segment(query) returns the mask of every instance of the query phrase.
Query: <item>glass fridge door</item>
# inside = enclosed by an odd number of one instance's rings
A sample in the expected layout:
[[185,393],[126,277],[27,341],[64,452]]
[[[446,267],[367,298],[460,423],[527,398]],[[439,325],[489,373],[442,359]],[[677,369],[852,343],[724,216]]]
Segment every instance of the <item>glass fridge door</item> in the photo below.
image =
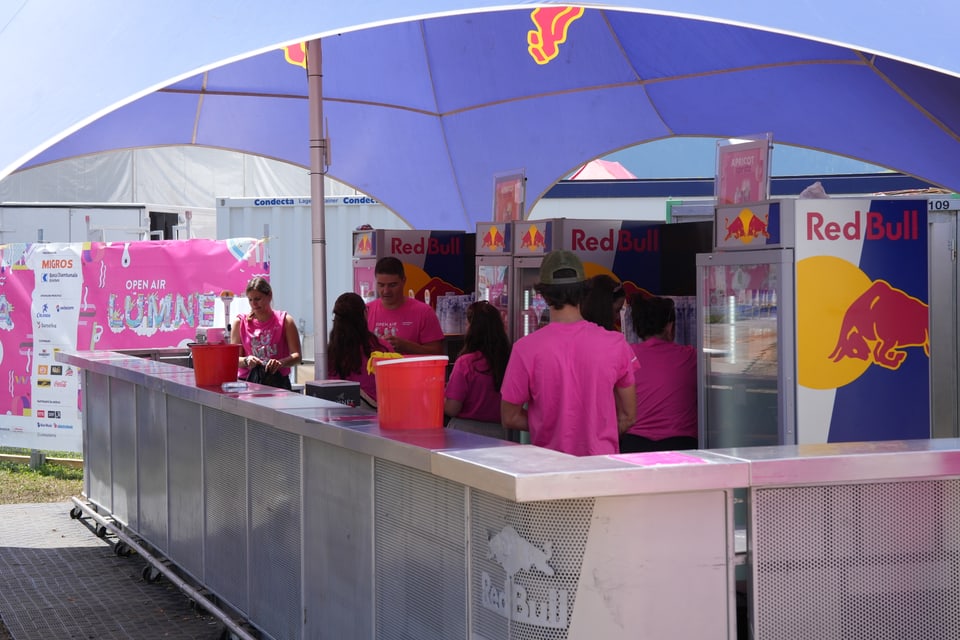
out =
[[717,253],[698,256],[698,342],[700,349],[699,391],[700,446],[704,448],[721,448],[789,444],[795,444],[794,419],[793,330],[793,251],[779,250]]
[[534,290],[534,286],[539,280],[539,269],[542,257],[534,258],[515,258],[515,268],[517,284],[514,288],[514,295],[518,296],[515,309],[514,326],[516,333],[515,339],[519,339],[532,333],[540,327],[549,323],[549,314],[547,306],[542,297]]
[[375,262],[367,260],[355,260],[353,265],[354,281],[354,292],[360,295],[368,303],[376,298],[376,282],[374,272]]
[[509,314],[509,290],[511,270],[511,258],[493,258],[477,257],[477,283],[476,296],[477,300],[483,300],[487,301],[499,310],[509,337],[512,339],[512,331]]

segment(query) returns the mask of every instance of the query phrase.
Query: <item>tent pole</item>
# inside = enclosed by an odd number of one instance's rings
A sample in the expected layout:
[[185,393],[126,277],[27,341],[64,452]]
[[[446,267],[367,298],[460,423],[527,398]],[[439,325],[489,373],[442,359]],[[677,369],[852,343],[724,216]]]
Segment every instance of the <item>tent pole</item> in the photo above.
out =
[[326,248],[325,225],[325,177],[327,170],[327,141],[324,137],[322,91],[322,62],[321,39],[315,39],[307,44],[307,64],[310,152],[311,223],[312,231],[312,267],[314,278],[313,305],[314,323],[314,380],[323,380],[327,378],[326,347],[327,334],[326,325]]

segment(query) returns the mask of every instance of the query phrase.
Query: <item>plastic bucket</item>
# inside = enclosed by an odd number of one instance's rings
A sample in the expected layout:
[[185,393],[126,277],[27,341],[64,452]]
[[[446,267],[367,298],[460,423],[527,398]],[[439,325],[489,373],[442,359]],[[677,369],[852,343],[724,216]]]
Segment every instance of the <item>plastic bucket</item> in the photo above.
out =
[[189,345],[193,359],[193,367],[197,386],[219,386],[225,382],[237,381],[240,350],[240,344],[193,344]]
[[380,427],[386,429],[434,429],[443,427],[443,417],[445,374],[448,356],[419,356],[394,359],[386,359],[376,362],[375,376],[377,393],[377,409]]

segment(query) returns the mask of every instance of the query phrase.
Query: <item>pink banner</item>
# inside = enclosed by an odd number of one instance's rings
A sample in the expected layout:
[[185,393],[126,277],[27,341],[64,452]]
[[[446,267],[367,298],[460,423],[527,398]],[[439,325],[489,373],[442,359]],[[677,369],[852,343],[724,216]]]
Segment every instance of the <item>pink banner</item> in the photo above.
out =
[[0,246],[0,380],[6,381],[6,392],[0,392],[0,445],[49,450],[80,451],[81,443],[78,371],[55,360],[58,350],[145,349],[183,346],[194,340],[198,327],[224,326],[226,316],[222,295],[242,296],[251,277],[269,275],[265,240],[246,238],[219,241],[203,240],[68,244],[16,244]]
[[152,348],[182,346],[194,339],[197,326],[213,327],[217,306],[221,307],[220,294],[226,291],[242,296],[247,283],[254,275],[268,275],[268,267],[263,261],[265,249],[260,240],[244,239],[221,241],[200,240],[147,242],[122,244],[91,243],[82,253],[83,292],[80,304],[80,321],[77,334],[77,348],[81,350],[135,348]]

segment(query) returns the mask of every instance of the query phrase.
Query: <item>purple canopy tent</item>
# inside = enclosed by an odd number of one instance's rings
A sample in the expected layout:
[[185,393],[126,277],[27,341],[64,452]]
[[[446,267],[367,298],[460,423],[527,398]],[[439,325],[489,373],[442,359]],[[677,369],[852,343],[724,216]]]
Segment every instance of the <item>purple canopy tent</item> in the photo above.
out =
[[[315,100],[313,136],[307,72],[274,47],[220,66],[205,64],[200,74],[175,76],[172,83],[139,87],[134,99],[104,105],[104,115],[81,128],[82,120],[47,140],[63,139],[47,147],[40,132],[25,146],[12,130],[13,146],[6,156],[26,160],[22,167],[109,149],[189,143],[233,149],[290,161],[322,172],[321,153],[310,163],[311,138],[319,145],[321,124],[329,132],[332,162],[328,174],[377,198],[414,227],[470,228],[491,216],[493,175],[522,168],[527,176],[527,209],[557,180],[592,158],[635,144],[676,136],[726,137],[771,131],[775,142],[831,152],[881,165],[960,191],[958,116],[960,77],[858,48],[723,22],[644,11],[593,8],[567,12],[559,5],[534,5],[414,19],[343,32],[329,29],[330,25],[387,17],[395,10],[374,2],[326,16],[295,2],[278,14],[284,23],[300,11],[312,18],[294,29],[264,24],[265,34],[310,32],[322,50],[322,100]],[[907,48],[916,42],[887,25],[888,37],[872,44]],[[326,335],[323,296],[313,318],[317,335]],[[322,274],[322,239],[314,230],[315,270]],[[777,24],[769,9],[750,2],[765,20]],[[450,3],[423,3],[405,10],[448,7]],[[245,50],[220,44],[214,55]],[[258,12],[253,3],[233,10]],[[322,209],[314,216],[322,234]],[[151,50],[150,61],[167,68]],[[231,13],[231,25],[247,21]],[[10,41],[0,36],[0,55]]]

